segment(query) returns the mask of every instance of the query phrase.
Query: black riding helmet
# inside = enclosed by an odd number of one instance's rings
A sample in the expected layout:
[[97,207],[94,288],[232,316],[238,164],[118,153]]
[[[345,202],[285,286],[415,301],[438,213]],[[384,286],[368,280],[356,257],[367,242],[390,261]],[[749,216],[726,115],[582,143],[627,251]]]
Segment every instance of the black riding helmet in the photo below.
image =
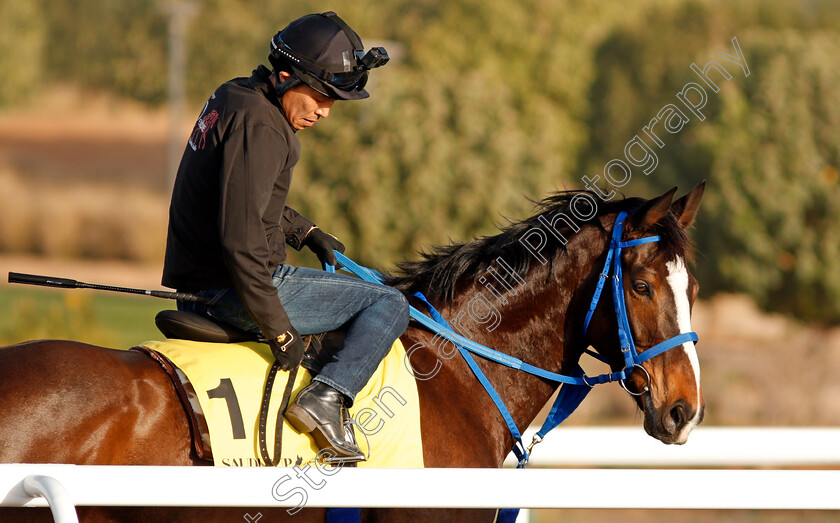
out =
[[281,84],[278,77],[277,93],[281,97],[289,89],[302,82],[324,95],[334,99],[350,100],[367,98],[370,94],[364,90],[369,70],[385,64],[389,58],[384,48],[376,46],[366,53],[359,37],[335,12],[329,12],[307,15],[292,22],[272,38],[269,59],[275,71],[288,71],[293,77]]

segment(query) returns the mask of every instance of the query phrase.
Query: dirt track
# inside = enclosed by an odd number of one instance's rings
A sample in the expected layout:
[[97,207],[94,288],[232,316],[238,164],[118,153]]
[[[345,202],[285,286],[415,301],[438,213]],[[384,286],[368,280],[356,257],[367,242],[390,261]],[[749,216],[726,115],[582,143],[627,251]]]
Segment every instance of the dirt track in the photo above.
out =
[[[84,98],[70,92],[57,96],[47,96],[39,107],[17,112],[0,113],[0,164],[38,180],[66,182],[88,181],[124,183],[165,192],[169,178],[167,171],[168,145],[170,125],[166,111],[156,111],[103,97],[91,96]],[[185,145],[192,121],[184,121],[179,132]]]

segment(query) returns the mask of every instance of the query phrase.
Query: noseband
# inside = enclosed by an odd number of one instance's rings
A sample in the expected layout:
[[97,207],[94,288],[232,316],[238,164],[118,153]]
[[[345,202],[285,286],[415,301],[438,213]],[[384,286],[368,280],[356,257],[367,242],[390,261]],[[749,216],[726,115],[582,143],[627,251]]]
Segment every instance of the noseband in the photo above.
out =
[[[498,408],[508,427],[514,440],[513,452],[519,461],[519,469],[527,464],[533,446],[541,441],[546,434],[562,422],[574,411],[594,385],[616,381],[631,394],[638,395],[648,391],[648,386],[640,393],[629,392],[624,381],[636,366],[649,376],[641,364],[659,354],[689,341],[698,341],[698,335],[693,332],[679,334],[640,353],[636,349],[632,336],[624,298],[620,257],[622,248],[660,241],[660,236],[651,236],[625,242],[621,241],[624,221],[629,213],[621,212],[616,219],[605,265],[601,273],[584,325],[585,335],[608,278],[612,281],[613,298],[618,324],[618,334],[625,367],[621,371],[590,377],[586,375],[578,363],[570,375],[559,374],[536,367],[511,356],[477,343],[455,332],[446,321],[420,292],[414,294],[428,308],[428,316],[412,306],[410,310],[411,318],[417,321],[434,333],[454,344]],[[534,435],[532,443],[526,449],[521,440],[521,435],[502,399],[474,360],[471,353],[477,354],[487,359],[540,377],[562,385],[553,406],[540,430]],[[384,278],[380,273],[357,264],[336,250],[336,258],[343,268],[366,281],[381,284]],[[587,353],[606,363],[602,356],[587,349]],[[326,265],[325,269],[334,273],[335,267]]]

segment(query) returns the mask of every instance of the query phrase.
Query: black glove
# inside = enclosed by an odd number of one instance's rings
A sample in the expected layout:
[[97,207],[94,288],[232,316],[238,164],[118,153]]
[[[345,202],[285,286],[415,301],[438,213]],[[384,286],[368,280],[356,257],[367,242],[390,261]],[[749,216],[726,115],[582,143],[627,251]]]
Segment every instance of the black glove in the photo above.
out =
[[311,230],[303,241],[303,245],[307,246],[311,251],[315,253],[322,265],[325,261],[330,265],[337,266],[337,261],[333,251],[336,250],[344,254],[345,247],[338,239],[331,235],[324,232],[316,227]]
[[279,363],[281,370],[289,371],[299,366],[304,356],[306,345],[297,330],[293,327],[289,325],[289,329],[275,338],[269,339],[268,343],[274,356]]

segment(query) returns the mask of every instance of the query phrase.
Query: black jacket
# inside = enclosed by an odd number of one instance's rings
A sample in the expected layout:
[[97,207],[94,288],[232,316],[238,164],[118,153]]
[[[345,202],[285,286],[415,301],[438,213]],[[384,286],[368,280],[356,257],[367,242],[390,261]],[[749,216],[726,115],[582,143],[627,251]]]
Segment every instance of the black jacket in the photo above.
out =
[[266,337],[275,337],[287,329],[288,319],[271,281],[272,271],[286,260],[285,242],[298,250],[313,223],[285,205],[292,177],[292,171],[300,156],[300,144],[283,113],[267,68],[259,65],[250,78],[236,78],[220,86],[207,101],[188,142],[178,170],[171,201],[162,285],[183,291],[234,288],[250,314]]

